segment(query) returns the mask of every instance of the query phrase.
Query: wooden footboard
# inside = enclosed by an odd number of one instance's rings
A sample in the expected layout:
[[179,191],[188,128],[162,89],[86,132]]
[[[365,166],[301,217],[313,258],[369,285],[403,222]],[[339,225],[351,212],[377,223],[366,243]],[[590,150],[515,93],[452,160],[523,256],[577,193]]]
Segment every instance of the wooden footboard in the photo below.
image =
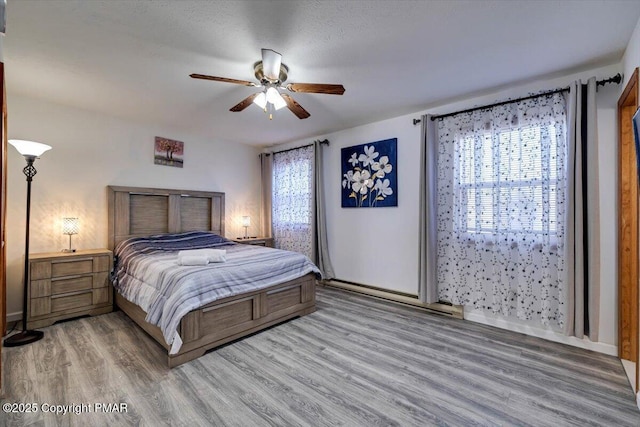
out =
[[159,328],[144,321],[146,313],[139,307],[116,293],[116,305],[167,350],[168,367],[173,367],[202,356],[208,350],[256,332],[283,321],[315,312],[315,275],[310,273],[300,278],[267,288],[219,300],[192,311],[183,317],[179,326],[179,334],[184,342],[178,354],[168,355],[169,346],[166,342]]

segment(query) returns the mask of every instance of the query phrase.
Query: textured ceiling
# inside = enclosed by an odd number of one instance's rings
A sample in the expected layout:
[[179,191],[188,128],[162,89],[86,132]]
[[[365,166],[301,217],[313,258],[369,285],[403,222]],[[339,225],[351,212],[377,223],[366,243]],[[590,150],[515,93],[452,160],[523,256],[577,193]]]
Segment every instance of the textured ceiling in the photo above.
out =
[[[479,1],[219,1],[7,0],[7,31],[4,44],[8,91],[142,122],[175,127],[214,138],[256,145],[268,145],[310,137],[416,111],[469,94],[564,71],[619,61],[640,15],[640,1]],[[345,95],[291,94],[312,116],[301,121],[286,109],[276,112],[272,121],[255,105],[237,114],[228,109],[257,90],[253,88],[188,78],[192,72],[253,81],[252,64],[260,59],[260,48],[269,48],[280,52],[290,69],[288,82],[341,83],[346,87]]]

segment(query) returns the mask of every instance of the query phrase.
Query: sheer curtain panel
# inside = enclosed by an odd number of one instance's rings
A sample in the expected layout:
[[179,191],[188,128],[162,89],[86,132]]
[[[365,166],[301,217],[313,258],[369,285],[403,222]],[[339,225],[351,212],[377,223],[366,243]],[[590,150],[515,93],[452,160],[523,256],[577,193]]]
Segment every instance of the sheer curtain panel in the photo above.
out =
[[512,317],[561,330],[566,323],[567,253],[566,242],[567,188],[566,100],[560,92],[535,98],[451,116],[438,121],[437,166],[437,273],[438,299],[489,311],[500,316]]
[[313,145],[273,154],[272,199],[272,223],[273,235],[276,248],[294,251],[307,255],[310,259],[314,259],[313,230],[313,216],[314,208],[313,204],[314,184],[313,174],[314,152]]

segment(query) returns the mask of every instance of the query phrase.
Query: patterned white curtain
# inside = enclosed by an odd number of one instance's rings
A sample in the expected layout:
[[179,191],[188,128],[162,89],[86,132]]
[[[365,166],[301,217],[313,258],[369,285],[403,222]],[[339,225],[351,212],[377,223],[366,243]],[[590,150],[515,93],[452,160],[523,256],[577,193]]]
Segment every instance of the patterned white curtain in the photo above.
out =
[[437,224],[438,242],[438,295],[439,299],[533,322],[561,330],[566,320],[565,290],[567,285],[565,242],[566,213],[568,196],[567,177],[566,107],[563,95],[559,93],[443,118],[438,124],[438,165],[437,178],[438,200]]
[[314,150],[313,146],[309,146],[273,154],[272,217],[273,235],[276,248],[299,252],[307,255],[310,259],[314,259],[313,240],[313,178]]

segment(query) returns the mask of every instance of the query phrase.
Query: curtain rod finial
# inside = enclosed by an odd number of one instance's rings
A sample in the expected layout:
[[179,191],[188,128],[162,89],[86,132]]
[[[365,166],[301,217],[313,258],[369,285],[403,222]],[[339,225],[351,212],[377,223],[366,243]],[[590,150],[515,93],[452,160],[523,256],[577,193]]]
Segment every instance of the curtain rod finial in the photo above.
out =
[[421,122],[421,119],[413,119],[413,124],[414,126]]
[[612,79],[613,82],[617,84],[619,84],[623,81],[622,80],[623,77],[621,73],[617,73]]

